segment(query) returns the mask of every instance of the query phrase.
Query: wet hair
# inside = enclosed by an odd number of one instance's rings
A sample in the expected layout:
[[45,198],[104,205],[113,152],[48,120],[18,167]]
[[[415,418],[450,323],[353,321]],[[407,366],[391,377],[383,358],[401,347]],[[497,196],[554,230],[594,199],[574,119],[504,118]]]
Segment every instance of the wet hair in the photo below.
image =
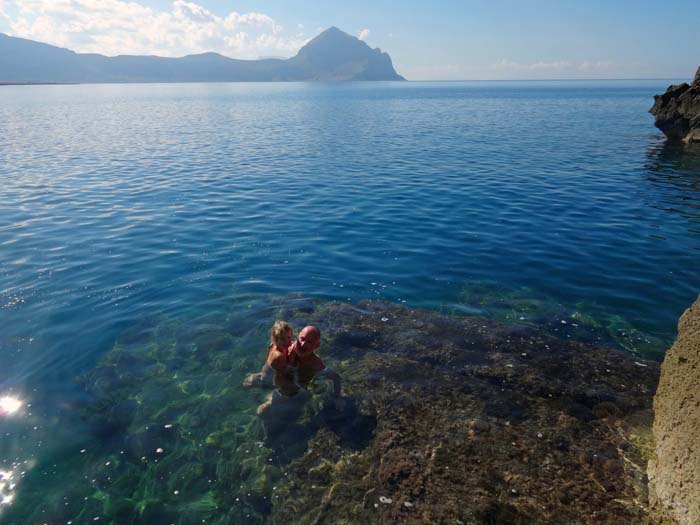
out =
[[284,321],[278,320],[273,325],[270,334],[270,344],[279,347],[277,348],[281,347],[287,332],[291,332],[293,331],[292,327],[288,323]]

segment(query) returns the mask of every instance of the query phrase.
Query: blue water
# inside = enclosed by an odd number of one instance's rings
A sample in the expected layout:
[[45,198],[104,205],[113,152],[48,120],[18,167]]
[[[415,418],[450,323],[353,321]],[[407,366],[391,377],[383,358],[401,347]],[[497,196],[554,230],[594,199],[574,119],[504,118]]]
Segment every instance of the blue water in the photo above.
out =
[[[0,392],[14,392],[33,399],[35,413],[54,414],[81,393],[73,378],[93,366],[121,334],[148,316],[164,314],[194,320],[223,309],[255,310],[265,297],[300,292],[312,297],[355,301],[376,298],[447,311],[470,311],[461,292],[468,282],[488,282],[514,289],[524,288],[570,306],[584,301],[621,318],[636,330],[667,343],[673,340],[677,318],[700,291],[700,150],[668,146],[648,113],[653,94],[663,91],[671,81],[611,81],[603,82],[534,82],[13,86],[0,89]],[[272,311],[260,311],[265,324]]]

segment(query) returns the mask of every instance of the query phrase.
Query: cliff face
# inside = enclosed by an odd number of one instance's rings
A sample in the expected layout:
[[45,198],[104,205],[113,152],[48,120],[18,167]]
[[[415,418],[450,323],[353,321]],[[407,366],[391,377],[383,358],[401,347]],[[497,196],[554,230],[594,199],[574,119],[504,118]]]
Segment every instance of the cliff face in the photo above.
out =
[[700,307],[700,298],[680,318],[678,339],[666,356],[661,371],[660,381],[654,401],[655,418],[653,428],[655,443],[655,452],[648,469],[651,507],[659,524],[695,525],[700,523]]
[[654,97],[655,102],[650,111],[656,118],[654,123],[671,140],[682,140],[687,143],[700,143],[700,67],[691,84],[684,83],[670,86],[665,93]]

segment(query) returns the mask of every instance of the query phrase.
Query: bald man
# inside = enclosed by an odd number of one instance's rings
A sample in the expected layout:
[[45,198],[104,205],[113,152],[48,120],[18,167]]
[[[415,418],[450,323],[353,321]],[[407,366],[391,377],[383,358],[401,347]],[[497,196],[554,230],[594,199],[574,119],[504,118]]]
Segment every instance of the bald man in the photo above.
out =
[[276,391],[268,401],[259,407],[257,413],[262,416],[275,404],[283,400],[282,396],[290,397],[295,396],[303,390],[305,391],[312,380],[316,377],[329,380],[333,382],[335,405],[338,410],[343,410],[344,402],[341,396],[341,383],[340,376],[335,372],[329,369],[315,352],[320,347],[321,333],[317,326],[307,325],[299,334],[297,338],[288,349],[286,367],[275,367],[274,383],[278,388],[279,395]]

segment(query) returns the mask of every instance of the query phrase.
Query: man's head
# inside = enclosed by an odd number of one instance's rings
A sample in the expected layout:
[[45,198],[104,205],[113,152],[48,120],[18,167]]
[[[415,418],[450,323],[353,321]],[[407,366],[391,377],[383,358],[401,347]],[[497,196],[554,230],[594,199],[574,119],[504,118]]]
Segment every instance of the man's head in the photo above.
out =
[[309,325],[302,329],[298,336],[297,340],[296,351],[300,356],[304,356],[310,354],[320,346],[320,340],[321,336],[320,331],[316,326]]

